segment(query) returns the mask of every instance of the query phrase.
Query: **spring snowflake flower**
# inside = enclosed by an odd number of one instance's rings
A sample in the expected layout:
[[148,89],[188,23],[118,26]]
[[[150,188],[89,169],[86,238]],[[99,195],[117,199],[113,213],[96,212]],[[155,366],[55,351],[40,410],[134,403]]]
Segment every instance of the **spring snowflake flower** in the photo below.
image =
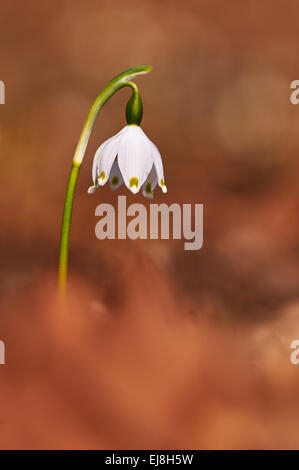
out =
[[164,180],[163,166],[161,156],[159,151],[146,135],[139,125],[133,124],[129,124],[123,128],[120,132],[104,142],[97,150],[94,157],[92,172],[92,177],[94,185],[88,189],[88,193],[94,193],[97,188],[104,185],[109,180],[112,189],[116,189],[124,182],[127,188],[134,194],[138,193],[141,187],[144,196],[153,198],[153,191],[158,183],[164,194],[167,190]]

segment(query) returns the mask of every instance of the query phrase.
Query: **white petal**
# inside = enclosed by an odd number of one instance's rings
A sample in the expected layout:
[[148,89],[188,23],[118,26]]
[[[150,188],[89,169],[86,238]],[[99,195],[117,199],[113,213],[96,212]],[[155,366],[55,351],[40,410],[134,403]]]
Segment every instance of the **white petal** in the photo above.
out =
[[157,184],[157,175],[154,164],[147,178],[142,187],[142,191],[144,196],[148,198],[153,199],[153,191],[155,188]]
[[119,145],[118,160],[119,167],[125,183],[128,189],[132,191],[135,195],[140,189],[140,188],[146,179],[153,165],[153,157],[150,142],[140,127],[134,125],[130,125],[121,137]]
[[96,185],[97,181],[97,171],[99,159],[103,151],[107,144],[111,142],[114,139],[118,137],[123,134],[123,133],[127,127],[126,125],[120,132],[103,142],[97,150],[94,157],[92,169],[92,178],[95,185]]
[[152,148],[152,152],[154,163],[155,168],[157,173],[158,184],[161,188],[164,194],[167,192],[167,188],[164,181],[164,174],[162,160],[160,153],[158,149],[153,142],[150,141]]
[[97,150],[94,157],[92,171],[92,178],[95,185],[96,185],[97,177],[97,172],[98,162],[103,150],[106,146],[107,144],[113,140],[115,136],[113,136],[100,145],[100,146]]
[[119,141],[120,137],[116,137],[107,144],[102,151],[101,155],[98,162],[97,172],[98,178],[97,183],[102,187],[108,180],[113,163],[118,153],[119,145]]
[[113,163],[110,173],[110,177],[109,177],[111,188],[111,189],[115,190],[120,187],[123,183],[123,179],[119,168],[118,162],[115,160]]

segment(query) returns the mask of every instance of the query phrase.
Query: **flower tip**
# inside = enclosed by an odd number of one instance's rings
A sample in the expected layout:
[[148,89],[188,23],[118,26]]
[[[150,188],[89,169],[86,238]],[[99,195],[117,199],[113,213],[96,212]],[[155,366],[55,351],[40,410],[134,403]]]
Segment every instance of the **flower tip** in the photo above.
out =
[[95,193],[95,192],[97,188],[96,186],[92,186],[90,187],[89,187],[87,192],[89,193],[87,194],[91,194]]
[[133,194],[137,194],[138,193],[140,188],[136,187],[138,186],[133,186],[131,187],[130,188],[130,189]]
[[161,188],[163,192],[163,193],[167,193],[167,188],[165,184],[163,184],[165,185],[161,187],[163,188]]
[[139,179],[135,177],[131,177],[129,181],[130,188],[129,186],[129,188],[133,194],[137,194],[139,192],[140,188],[138,180]]

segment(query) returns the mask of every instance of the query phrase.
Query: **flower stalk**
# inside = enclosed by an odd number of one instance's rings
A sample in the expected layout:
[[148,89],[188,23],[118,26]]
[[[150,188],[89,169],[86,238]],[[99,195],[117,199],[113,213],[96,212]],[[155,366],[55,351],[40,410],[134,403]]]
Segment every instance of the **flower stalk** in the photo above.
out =
[[136,76],[150,72],[152,68],[149,66],[139,66],[127,70],[123,72],[110,81],[103,91],[98,95],[90,109],[75,151],[67,187],[62,220],[60,244],[59,271],[59,289],[62,295],[65,295],[67,286],[68,263],[69,241],[71,221],[73,203],[78,176],[92,129],[99,112],[105,103],[112,97],[114,93],[125,86],[130,86],[133,92],[130,105],[133,110],[140,107],[141,98],[139,96],[138,89],[135,83],[129,81]]

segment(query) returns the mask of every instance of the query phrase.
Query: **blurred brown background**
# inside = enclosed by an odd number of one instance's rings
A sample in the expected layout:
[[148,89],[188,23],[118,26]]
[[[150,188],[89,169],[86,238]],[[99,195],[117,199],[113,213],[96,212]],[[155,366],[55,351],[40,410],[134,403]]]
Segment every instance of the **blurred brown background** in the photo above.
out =
[[[0,337],[6,344],[6,366],[0,366],[0,447],[7,448],[297,448],[299,369],[289,363],[290,342],[299,337],[298,151],[299,107],[290,104],[290,81],[299,79],[297,14],[299,3],[291,0],[213,1],[204,0],[170,1],[29,1],[23,4],[15,1],[0,3],[0,78],[6,84],[6,104],[0,106],[1,204]],[[70,297],[68,309],[62,311],[56,298],[56,274],[60,225],[66,184],[73,153],[88,110],[95,97],[111,78],[127,68],[143,64],[153,65],[153,73],[137,79],[144,101],[143,129],[162,151],[168,193],[164,195],[156,188],[154,202],[204,203],[204,247],[198,252],[183,251],[183,241],[99,241],[94,237],[95,207],[101,202],[116,203],[118,194],[126,194],[128,203],[136,201],[148,204],[141,194],[134,198],[124,188],[113,194],[108,186],[89,196],[92,158],[98,145],[125,126],[124,112],[129,90],[119,91],[100,113],[90,140],[78,184],[73,214],[70,257]]]

